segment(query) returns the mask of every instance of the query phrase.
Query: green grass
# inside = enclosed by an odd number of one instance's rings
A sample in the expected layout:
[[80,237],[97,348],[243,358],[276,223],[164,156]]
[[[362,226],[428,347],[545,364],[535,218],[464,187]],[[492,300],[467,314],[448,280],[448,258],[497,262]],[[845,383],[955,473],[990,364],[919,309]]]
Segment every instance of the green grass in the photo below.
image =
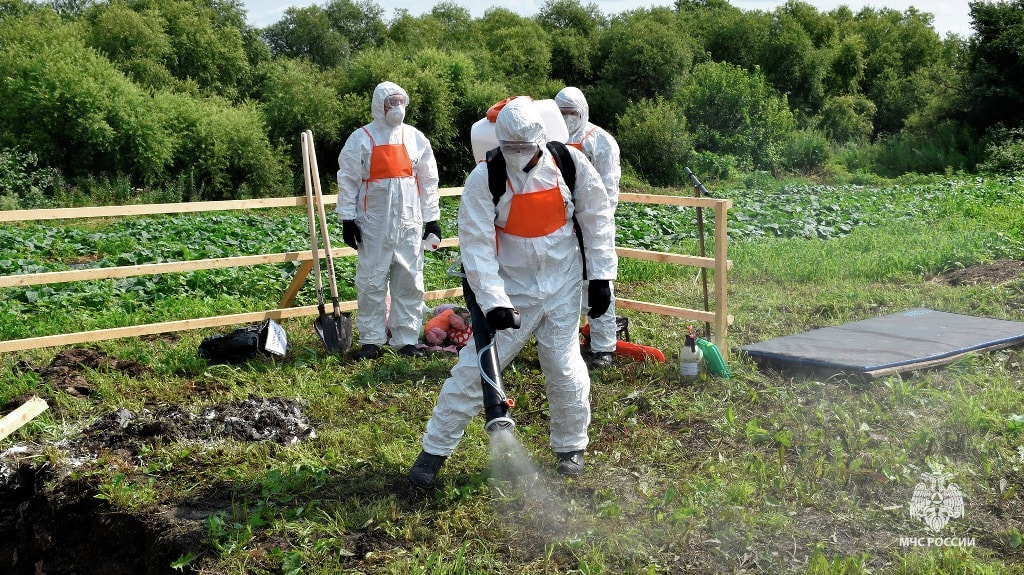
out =
[[[459,449],[444,467],[437,492],[417,499],[404,482],[440,386],[455,359],[449,355],[408,361],[391,354],[369,363],[350,364],[325,356],[308,319],[284,321],[292,349],[285,360],[261,358],[240,366],[211,366],[194,356],[200,340],[211,332],[187,332],[164,338],[102,342],[96,346],[118,358],[139,360],[153,369],[139,379],[97,369],[86,374],[95,394],[77,398],[14,366],[20,360],[46,365],[56,349],[4,355],[0,403],[33,392],[49,397],[52,408],[1,443],[2,450],[19,441],[54,441],[73,436],[95,418],[116,409],[175,404],[190,410],[250,396],[302,398],[318,437],[297,444],[156,442],[132,460],[110,454],[75,471],[110,508],[140,515],[191,498],[219,494],[225,503],[204,522],[204,539],[178,564],[205,573],[641,574],[652,573],[1024,573],[1024,548],[1019,530],[1024,514],[1024,393],[1024,355],[1018,347],[972,355],[941,368],[866,382],[842,376],[820,379],[762,370],[734,349],[747,343],[917,307],[1024,322],[1024,278],[998,285],[952,286],[931,280],[941,272],[1024,254],[1021,184],[1012,182],[938,182],[831,194],[844,208],[865,214],[840,233],[806,236],[790,212],[779,212],[779,191],[735,190],[736,214],[759,213],[764,229],[790,230],[780,235],[747,232],[730,243],[729,305],[732,378],[682,383],[672,362],[686,326],[677,319],[629,312],[633,341],[660,346],[670,358],[666,365],[622,361],[593,377],[591,442],[585,475],[571,481],[556,476],[547,442],[547,409],[535,350],[530,345],[504,376],[516,406],[517,435],[541,478],[532,488],[520,492],[492,478],[482,420],[472,422]],[[22,321],[3,320],[4,339],[39,329],[54,334],[81,322],[99,325],[146,320],[146,309],[166,319],[271,303],[284,287],[268,279],[237,285],[228,280],[197,280],[192,299],[157,294],[148,305],[111,313],[58,299],[45,306],[21,302]],[[941,535],[974,538],[974,547],[901,547],[900,538],[930,535],[907,511],[915,484],[936,463],[952,474],[966,498],[964,517],[951,520]],[[623,297],[696,308],[702,306],[700,280],[694,269],[623,260],[616,291]],[[428,266],[428,289],[446,285],[443,256]],[[692,249],[693,235],[681,231],[668,248]],[[667,219],[661,228],[685,231],[687,224]],[[46,461],[60,462],[60,444],[47,452]],[[199,295],[216,286],[227,291],[212,299]],[[814,195],[795,189],[789,199]]]

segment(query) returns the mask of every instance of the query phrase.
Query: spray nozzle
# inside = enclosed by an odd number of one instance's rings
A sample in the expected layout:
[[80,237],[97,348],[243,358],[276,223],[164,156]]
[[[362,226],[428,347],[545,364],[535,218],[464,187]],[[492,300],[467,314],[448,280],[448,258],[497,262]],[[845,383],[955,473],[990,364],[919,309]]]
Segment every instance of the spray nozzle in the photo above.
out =
[[690,349],[695,352],[696,350],[696,338],[692,326],[687,326],[687,333],[684,340],[684,345]]
[[502,416],[490,420],[485,424],[484,429],[489,434],[501,432],[511,433],[515,426],[514,420],[506,416]]

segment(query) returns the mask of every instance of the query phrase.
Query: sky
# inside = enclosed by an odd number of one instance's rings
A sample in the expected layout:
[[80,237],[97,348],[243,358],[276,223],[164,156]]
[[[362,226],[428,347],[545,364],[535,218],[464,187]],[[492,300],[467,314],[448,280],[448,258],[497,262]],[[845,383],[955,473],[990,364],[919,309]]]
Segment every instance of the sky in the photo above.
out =
[[[824,13],[844,4],[856,13],[862,7],[889,8],[904,11],[913,6],[919,11],[933,14],[933,27],[943,37],[950,33],[966,36],[973,34],[969,13],[968,0],[919,0],[915,1],[887,0],[855,1],[803,0]],[[329,0],[243,0],[250,25],[263,28],[280,20],[286,8],[293,6],[327,5]],[[501,6],[524,16],[534,16],[544,4],[544,0],[451,0],[454,4],[466,7],[474,18],[481,17],[487,9],[493,6]],[[583,4],[595,3],[604,15],[615,15],[633,9],[660,6],[674,7],[674,0],[582,0]],[[405,9],[415,16],[428,12],[438,2],[418,0],[374,0],[375,4],[384,9],[384,20],[390,19],[398,9]],[[786,0],[729,0],[732,6],[745,10],[769,11],[784,4]]]

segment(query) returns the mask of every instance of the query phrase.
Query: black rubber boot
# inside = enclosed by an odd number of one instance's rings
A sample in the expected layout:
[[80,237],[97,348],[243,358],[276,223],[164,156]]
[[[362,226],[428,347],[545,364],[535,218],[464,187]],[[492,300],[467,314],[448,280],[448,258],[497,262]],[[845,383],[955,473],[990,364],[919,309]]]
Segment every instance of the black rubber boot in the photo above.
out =
[[353,354],[353,359],[360,360],[375,359],[379,357],[384,353],[381,347],[375,344],[363,344],[360,349]]
[[446,456],[434,455],[421,450],[409,473],[409,480],[412,485],[420,489],[429,490],[434,488],[436,475],[447,458]]
[[420,357],[424,356],[423,350],[419,348],[412,344],[407,344],[396,351],[400,355],[410,357]]
[[562,453],[556,453],[557,461],[557,470],[559,474],[571,476],[579,475],[583,472],[584,464],[584,450]]
[[609,367],[613,364],[613,352],[593,352],[590,366],[594,369],[601,369]]

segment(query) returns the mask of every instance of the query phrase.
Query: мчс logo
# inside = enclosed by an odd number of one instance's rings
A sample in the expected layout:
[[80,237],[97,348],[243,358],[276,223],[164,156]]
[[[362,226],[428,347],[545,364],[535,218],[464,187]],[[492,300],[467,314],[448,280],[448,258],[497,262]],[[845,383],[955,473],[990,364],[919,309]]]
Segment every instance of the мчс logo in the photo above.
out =
[[909,508],[911,517],[922,520],[932,531],[938,532],[952,519],[964,517],[964,502],[963,495],[958,485],[946,482],[953,476],[942,472],[942,465],[932,465],[932,471],[923,473],[921,477],[921,482],[916,484]]

